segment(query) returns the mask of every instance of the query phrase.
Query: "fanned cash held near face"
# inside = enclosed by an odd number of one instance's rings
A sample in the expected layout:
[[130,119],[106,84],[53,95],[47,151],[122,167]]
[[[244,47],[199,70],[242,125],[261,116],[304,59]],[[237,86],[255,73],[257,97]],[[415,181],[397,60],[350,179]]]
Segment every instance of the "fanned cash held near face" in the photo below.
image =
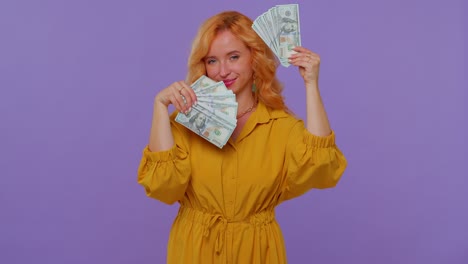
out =
[[297,46],[301,46],[300,22],[299,17],[299,4],[288,4],[286,5],[276,5],[255,19],[252,28],[270,48],[278,58],[281,64],[285,67],[289,67],[288,57],[296,52],[291,49]]
[[190,86],[196,94],[198,103],[192,106],[191,111],[186,114],[182,113],[177,114],[175,121],[183,125],[206,140],[220,148],[226,144],[236,127],[237,123],[236,115],[238,106],[235,95],[232,91],[227,89],[223,82],[216,82],[203,75]]

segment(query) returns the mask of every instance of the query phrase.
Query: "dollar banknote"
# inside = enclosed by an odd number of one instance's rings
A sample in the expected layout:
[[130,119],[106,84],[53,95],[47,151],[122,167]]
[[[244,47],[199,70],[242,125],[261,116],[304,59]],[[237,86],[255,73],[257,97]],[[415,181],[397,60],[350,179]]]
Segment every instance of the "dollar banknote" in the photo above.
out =
[[198,102],[203,103],[210,107],[219,111],[226,114],[227,115],[232,118],[236,118],[237,114],[237,110],[238,106],[237,102],[232,102],[228,100],[231,97],[221,97],[222,100],[216,99],[216,97],[198,97],[197,100]]
[[236,127],[237,123],[236,115],[238,106],[235,94],[225,86],[223,82],[217,82],[203,75],[190,85],[197,97],[197,104],[194,104],[188,113],[177,113],[175,121],[181,124],[208,141],[220,148],[224,146],[229,139]]
[[198,88],[199,89],[195,91],[196,95],[197,93],[201,95],[202,94],[209,94],[224,93],[224,92],[228,93],[232,93],[232,91],[228,90],[225,85],[224,82],[220,81],[221,82],[217,82],[211,85]]
[[229,124],[225,122],[217,116],[206,113],[195,107],[194,106],[188,114],[183,114],[179,113],[176,117],[175,121],[183,125],[206,140],[220,148],[222,148],[226,144],[235,128],[235,125]]
[[[219,91],[215,93],[197,93],[197,97],[211,98],[224,98],[227,100],[234,102],[236,102],[236,97],[234,93],[230,90],[226,90],[228,91]],[[221,99],[223,100],[225,99]]]
[[299,8],[297,4],[292,4],[290,5],[284,5],[278,6],[278,13],[280,21],[279,44],[279,55],[280,59],[289,65],[287,58],[295,52],[292,49],[297,46],[301,46],[301,41],[299,27],[300,29],[299,18]]
[[191,84],[192,89],[196,92],[197,92],[197,90],[204,88],[202,87],[207,87],[216,83],[216,82],[207,77],[208,76],[202,75],[195,81]]
[[271,8],[266,12],[256,18],[252,26],[253,29],[270,48],[283,66],[287,67],[290,65],[287,58],[296,52],[292,49],[297,46],[301,46],[300,20],[299,17],[299,4],[288,4],[286,5],[277,5]]

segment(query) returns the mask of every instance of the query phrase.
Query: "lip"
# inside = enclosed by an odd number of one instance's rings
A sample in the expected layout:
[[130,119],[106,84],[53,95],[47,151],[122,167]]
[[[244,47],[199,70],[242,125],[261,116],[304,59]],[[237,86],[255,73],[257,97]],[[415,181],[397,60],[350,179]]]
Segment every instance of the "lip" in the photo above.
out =
[[226,87],[230,87],[236,80],[237,79],[227,79],[223,80],[223,81]]

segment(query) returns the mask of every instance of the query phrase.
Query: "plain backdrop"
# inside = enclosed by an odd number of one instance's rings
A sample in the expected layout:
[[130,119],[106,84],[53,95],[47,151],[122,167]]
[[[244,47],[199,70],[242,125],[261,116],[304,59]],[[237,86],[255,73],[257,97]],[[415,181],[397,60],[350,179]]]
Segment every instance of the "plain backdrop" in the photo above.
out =
[[[185,78],[187,57],[198,26],[208,17],[224,10],[237,10],[254,19],[276,4],[299,3],[302,44],[321,55],[320,89],[339,146],[347,157],[349,165],[337,187],[326,190],[315,190],[277,207],[277,217],[284,234],[289,262],[333,264],[352,263],[468,264],[468,247],[467,92],[467,0],[405,0],[223,1],[205,0],[191,1],[109,0],[53,1],[1,0],[0,8],[0,264],[25,263],[165,263],[167,237],[179,205],[169,206],[148,198],[136,181],[136,174],[142,151],[148,140],[154,95],[171,83]],[[277,74],[285,87],[284,94],[288,105],[301,118],[305,118],[304,88],[297,69],[280,67]]]

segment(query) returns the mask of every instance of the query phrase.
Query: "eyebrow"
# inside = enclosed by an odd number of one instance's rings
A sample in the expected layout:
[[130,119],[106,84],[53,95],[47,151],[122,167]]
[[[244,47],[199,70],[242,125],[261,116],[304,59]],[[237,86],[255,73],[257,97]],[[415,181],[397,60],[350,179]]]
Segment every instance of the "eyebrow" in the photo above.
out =
[[[240,53],[240,51],[236,50],[234,50],[227,53],[228,56],[233,54],[236,53]],[[207,56],[203,59],[216,58],[216,56],[215,56]]]

